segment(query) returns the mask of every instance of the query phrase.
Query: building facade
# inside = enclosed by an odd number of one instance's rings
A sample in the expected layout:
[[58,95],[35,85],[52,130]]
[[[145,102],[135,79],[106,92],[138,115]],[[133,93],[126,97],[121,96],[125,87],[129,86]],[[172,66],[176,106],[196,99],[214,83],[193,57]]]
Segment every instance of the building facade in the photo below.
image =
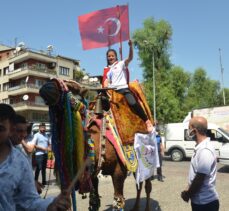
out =
[[74,80],[75,71],[81,71],[80,68],[79,61],[71,58],[64,57],[59,55],[53,56],[50,51],[44,52],[33,51],[28,49],[23,45],[15,48],[8,47],[0,44],[0,102],[10,104],[14,108],[16,112],[24,116],[30,122],[49,122],[48,107],[40,96],[39,94],[39,90],[43,84],[47,82],[50,78],[57,77],[63,79]]

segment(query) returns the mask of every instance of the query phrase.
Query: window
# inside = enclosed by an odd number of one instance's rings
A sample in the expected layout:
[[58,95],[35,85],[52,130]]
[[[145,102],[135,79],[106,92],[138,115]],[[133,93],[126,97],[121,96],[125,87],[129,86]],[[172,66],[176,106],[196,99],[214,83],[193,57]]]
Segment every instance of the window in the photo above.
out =
[[193,141],[188,135],[188,129],[185,129],[184,131],[184,135],[185,139],[183,140],[188,141]]
[[45,70],[46,69],[46,65],[42,63],[37,63],[36,65],[37,69]]
[[3,70],[3,75],[7,75],[9,71],[9,67],[5,67]]
[[37,79],[35,79],[35,85],[38,89],[39,88],[45,83],[45,81]]
[[27,63],[23,63],[20,65],[21,69],[25,69],[29,66],[28,65]]
[[35,104],[40,105],[45,105],[45,103],[42,97],[38,96],[36,96],[35,99]]
[[7,91],[9,87],[9,84],[8,83],[4,83],[3,86],[3,91]]
[[71,69],[64,67],[60,66],[59,69],[59,74],[62,75],[69,76],[69,70]]
[[4,98],[6,99],[2,99],[2,103],[9,104],[10,104],[9,98]]

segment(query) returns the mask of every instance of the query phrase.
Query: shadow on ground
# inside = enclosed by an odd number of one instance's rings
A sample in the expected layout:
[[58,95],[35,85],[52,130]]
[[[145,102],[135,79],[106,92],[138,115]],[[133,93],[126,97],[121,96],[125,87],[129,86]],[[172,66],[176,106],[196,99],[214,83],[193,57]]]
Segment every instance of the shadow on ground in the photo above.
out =
[[226,165],[218,169],[218,172],[221,173],[229,173],[229,166]]
[[[126,211],[130,211],[133,207],[135,202],[135,199],[129,199],[125,201],[125,206],[124,210]],[[161,211],[160,205],[159,205],[158,201],[151,199],[150,198],[151,210],[154,211]],[[146,202],[146,198],[142,198],[140,201],[140,210],[138,211],[143,211],[145,210]],[[106,211],[112,211],[112,205],[107,205],[107,209],[103,210]]]

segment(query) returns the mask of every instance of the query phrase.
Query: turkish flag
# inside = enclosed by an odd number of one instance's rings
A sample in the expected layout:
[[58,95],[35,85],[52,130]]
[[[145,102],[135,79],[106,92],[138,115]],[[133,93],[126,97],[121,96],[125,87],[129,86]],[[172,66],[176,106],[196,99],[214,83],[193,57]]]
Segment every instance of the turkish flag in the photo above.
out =
[[128,5],[121,5],[123,6],[118,6],[111,8],[96,11],[88,14],[82,15],[78,17],[78,21],[81,38],[84,51],[85,50],[109,46],[115,43],[127,40],[129,39],[129,24]]

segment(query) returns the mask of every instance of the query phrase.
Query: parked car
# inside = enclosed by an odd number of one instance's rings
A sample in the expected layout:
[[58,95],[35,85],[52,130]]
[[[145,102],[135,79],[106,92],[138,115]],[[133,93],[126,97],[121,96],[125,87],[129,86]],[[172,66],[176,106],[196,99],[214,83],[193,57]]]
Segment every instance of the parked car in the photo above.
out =
[[[188,122],[184,123],[172,123],[165,125],[165,155],[169,155],[173,161],[180,161],[184,159],[184,158],[188,158],[192,157],[196,143],[195,141],[188,139],[187,133],[188,127]],[[219,155],[219,150],[227,141],[229,144],[229,136],[227,132],[215,124],[209,123],[208,124],[207,136],[209,137],[213,144],[215,148],[217,155],[218,157]]]

